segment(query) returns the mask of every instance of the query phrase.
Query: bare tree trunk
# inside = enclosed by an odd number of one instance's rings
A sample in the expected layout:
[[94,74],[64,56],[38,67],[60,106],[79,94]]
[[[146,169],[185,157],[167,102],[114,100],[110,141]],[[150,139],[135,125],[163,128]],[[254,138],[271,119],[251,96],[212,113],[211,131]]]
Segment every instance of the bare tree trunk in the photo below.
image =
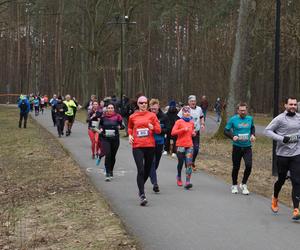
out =
[[236,35],[235,48],[232,63],[229,84],[229,89],[227,109],[227,114],[231,115],[235,113],[235,106],[242,93],[246,90],[241,90],[241,86],[243,86],[245,80],[245,76],[244,72],[246,71],[247,53],[248,47],[249,46],[248,35],[249,28],[246,26],[250,24],[247,21],[249,17],[252,5],[252,1],[248,0],[240,0],[240,3],[238,21]]

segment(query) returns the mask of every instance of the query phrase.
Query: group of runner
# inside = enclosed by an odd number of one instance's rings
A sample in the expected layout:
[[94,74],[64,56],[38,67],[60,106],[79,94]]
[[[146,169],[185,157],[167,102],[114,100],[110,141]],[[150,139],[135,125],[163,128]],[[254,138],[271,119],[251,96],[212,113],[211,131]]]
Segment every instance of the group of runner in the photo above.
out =
[[[196,96],[191,94],[188,98],[188,105],[180,107],[179,113],[175,100],[169,103],[168,111],[164,113],[160,107],[159,99],[149,99],[141,94],[136,100],[134,109],[128,119],[127,129],[129,142],[132,147],[132,153],[137,169],[137,184],[139,192],[140,205],[145,206],[148,201],[146,197],[144,186],[149,177],[153,186],[153,190],[156,194],[161,191],[158,182],[157,172],[162,154],[168,145],[170,138],[174,139],[175,146],[172,154],[176,153],[178,159],[176,181],[177,185],[189,190],[193,186],[191,180],[192,173],[195,169],[195,162],[200,146],[200,132],[205,130],[205,118],[201,108],[197,104]],[[265,135],[270,137],[277,142],[276,152],[277,156],[278,180],[275,182],[271,208],[274,213],[279,212],[278,201],[279,193],[287,178],[289,172],[292,185],[292,199],[294,208],[292,217],[295,221],[300,219],[299,207],[300,193],[300,144],[300,116],[297,112],[297,100],[293,96],[286,99],[284,112],[272,120],[265,130]],[[120,130],[125,128],[118,103],[111,100],[99,102],[93,94],[85,107],[87,111],[88,134],[91,142],[91,157],[96,160],[96,165],[100,164],[101,159],[105,156],[106,181],[111,181],[113,174],[117,153],[120,143]],[[225,127],[224,134],[232,140],[232,183],[231,190],[232,194],[237,194],[240,190],[243,195],[249,195],[247,182],[252,170],[252,144],[256,139],[253,117],[248,114],[248,108],[246,103],[240,102],[237,107],[237,113],[229,119]],[[66,95],[64,102],[62,97],[54,95],[51,100],[53,124],[58,128],[59,138],[63,133],[63,128],[66,127],[66,137],[70,134],[78,104],[72,100],[70,95]],[[238,186],[238,176],[242,158],[245,164],[245,169],[242,181]],[[183,164],[185,168],[185,179],[183,184],[182,175]],[[23,99],[27,98],[21,97],[19,103],[19,108]],[[173,117],[176,112],[176,118]]]

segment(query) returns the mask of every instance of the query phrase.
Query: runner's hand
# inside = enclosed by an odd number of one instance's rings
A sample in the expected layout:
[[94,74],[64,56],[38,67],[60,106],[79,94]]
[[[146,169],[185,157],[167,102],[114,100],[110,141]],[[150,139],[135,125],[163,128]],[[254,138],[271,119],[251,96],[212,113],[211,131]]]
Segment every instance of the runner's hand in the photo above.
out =
[[251,135],[250,140],[251,142],[255,142],[256,141],[256,137],[253,135]]
[[233,136],[233,141],[238,141],[239,137],[237,136]]
[[129,144],[133,144],[134,140],[134,137],[131,135],[129,135]]
[[284,136],[283,141],[283,143],[288,143],[290,141],[290,137],[288,136]]
[[150,130],[153,130],[154,128],[154,126],[150,123],[149,122],[148,126]]

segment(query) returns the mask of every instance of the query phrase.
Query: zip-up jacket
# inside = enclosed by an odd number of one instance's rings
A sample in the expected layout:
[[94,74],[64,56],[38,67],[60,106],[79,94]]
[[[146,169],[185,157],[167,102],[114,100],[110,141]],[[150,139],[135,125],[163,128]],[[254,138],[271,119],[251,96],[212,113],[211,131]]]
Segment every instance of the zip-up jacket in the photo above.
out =
[[[191,147],[193,146],[192,135],[194,131],[194,123],[191,119],[189,122],[187,122],[182,119],[180,119],[175,122],[175,123],[171,133],[172,136],[177,136],[176,146],[179,147]],[[186,131],[186,127],[190,128]]]
[[[133,148],[148,147],[155,147],[155,143],[154,134],[159,134],[161,133],[161,129],[159,121],[154,113],[147,111],[136,111],[135,113],[129,116],[128,127],[128,134],[132,136],[133,136],[134,140],[133,144]],[[150,123],[154,126],[153,130],[149,129],[149,123]]]

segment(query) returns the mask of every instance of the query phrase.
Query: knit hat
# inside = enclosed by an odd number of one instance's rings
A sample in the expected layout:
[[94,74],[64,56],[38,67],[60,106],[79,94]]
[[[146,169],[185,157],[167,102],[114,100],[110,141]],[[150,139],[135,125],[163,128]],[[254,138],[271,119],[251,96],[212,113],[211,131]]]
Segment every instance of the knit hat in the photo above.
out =
[[182,113],[189,113],[190,115],[191,111],[191,108],[188,106],[184,106],[182,109]]
[[169,103],[169,107],[176,107],[176,102],[173,100],[172,99]]

